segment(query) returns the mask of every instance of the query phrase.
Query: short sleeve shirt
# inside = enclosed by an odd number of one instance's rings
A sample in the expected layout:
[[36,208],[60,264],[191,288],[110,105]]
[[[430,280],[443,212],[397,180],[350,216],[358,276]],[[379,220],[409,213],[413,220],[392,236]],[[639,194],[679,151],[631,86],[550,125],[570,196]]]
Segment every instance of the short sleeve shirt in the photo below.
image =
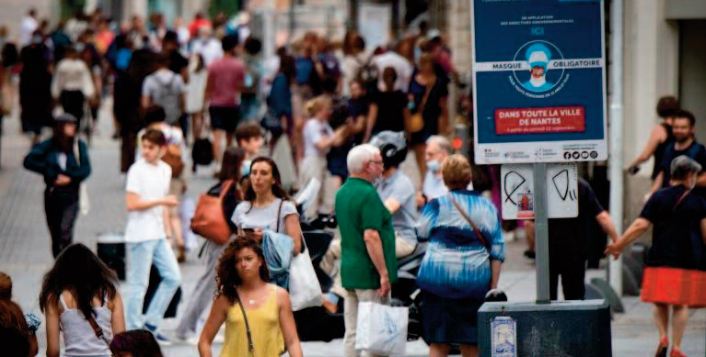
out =
[[683,150],[675,150],[674,143],[669,143],[663,152],[663,156],[660,168],[663,174],[663,180],[662,187],[665,188],[670,186],[671,170],[671,163],[677,156],[685,155],[696,161],[706,170],[706,147],[699,143],[694,141],[689,147]]
[[548,224],[548,231],[550,256],[560,255],[564,257],[573,257],[579,260],[585,259],[588,249],[588,227],[598,214],[604,211],[590,185],[583,179],[579,177],[578,184],[578,216],[574,218],[554,219],[549,219]]
[[336,194],[335,209],[341,235],[341,275],[343,287],[347,289],[378,289],[380,277],[368,253],[364,240],[364,230],[369,229],[376,230],[380,235],[384,257],[390,282],[395,282],[397,278],[397,263],[395,255],[395,239],[391,215],[384,205],[373,185],[369,182],[358,178],[349,178]]
[[[141,158],[131,166],[127,173],[126,188],[126,192],[136,194],[143,200],[151,200],[165,197],[168,194],[171,177],[171,168],[166,163],[159,161],[155,164],[151,164]],[[164,207],[160,205],[141,211],[132,211],[128,212],[127,224],[125,232],[125,240],[129,243],[134,243],[151,240],[166,238],[163,215]]]
[[208,68],[208,82],[211,83],[211,97],[208,99],[211,106],[224,107],[232,107],[240,104],[240,94],[238,90],[243,86],[245,74],[245,66],[243,62],[236,58],[230,57],[224,57],[212,63]]
[[392,216],[392,221],[395,232],[402,238],[409,242],[415,244],[417,240],[415,230],[415,225],[419,216],[416,207],[416,201],[415,197],[416,191],[410,179],[399,170],[390,177],[381,181],[376,188],[383,202],[391,198],[400,203],[400,207]]
[[323,138],[333,135],[333,131],[328,122],[322,122],[318,119],[312,118],[307,121],[303,129],[304,145],[304,156],[321,156],[325,155],[325,152],[320,152],[318,148],[315,145]]
[[[285,230],[285,218],[293,214],[298,215],[295,205],[290,201],[284,201],[281,205],[281,211],[278,212],[282,199],[275,199],[271,204],[265,207],[252,207],[251,201],[242,201],[236,207],[231,219],[236,226],[240,228],[258,228],[276,231],[283,234]],[[278,226],[277,217],[279,217],[279,231]]]
[[639,216],[653,223],[652,245],[648,253],[647,266],[664,266],[688,269],[704,269],[704,245],[701,237],[700,224],[701,220],[706,218],[706,207],[704,199],[700,196],[691,192],[685,196],[686,188],[680,185],[662,189],[654,193],[645,205]]

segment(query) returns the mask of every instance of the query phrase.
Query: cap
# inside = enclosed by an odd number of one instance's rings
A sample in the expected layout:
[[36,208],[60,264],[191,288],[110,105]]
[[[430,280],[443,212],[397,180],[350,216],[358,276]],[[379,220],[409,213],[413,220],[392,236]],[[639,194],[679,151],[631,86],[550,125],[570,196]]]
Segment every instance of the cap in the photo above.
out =
[[62,113],[55,118],[55,122],[58,123],[77,123],[78,121],[75,116],[69,113]]

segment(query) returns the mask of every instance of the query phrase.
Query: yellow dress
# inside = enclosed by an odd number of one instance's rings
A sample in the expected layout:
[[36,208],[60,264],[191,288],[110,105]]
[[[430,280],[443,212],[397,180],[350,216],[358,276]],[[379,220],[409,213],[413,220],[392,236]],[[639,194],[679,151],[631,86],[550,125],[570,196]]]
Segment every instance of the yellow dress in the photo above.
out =
[[[279,357],[284,350],[284,339],[281,331],[279,319],[279,310],[277,302],[276,293],[277,286],[269,284],[271,292],[264,303],[256,309],[249,309],[244,305],[251,331],[254,348],[253,357]],[[250,357],[248,349],[248,342],[245,322],[242,315],[241,309],[236,302],[229,308],[226,319],[225,340],[220,356],[223,357]]]

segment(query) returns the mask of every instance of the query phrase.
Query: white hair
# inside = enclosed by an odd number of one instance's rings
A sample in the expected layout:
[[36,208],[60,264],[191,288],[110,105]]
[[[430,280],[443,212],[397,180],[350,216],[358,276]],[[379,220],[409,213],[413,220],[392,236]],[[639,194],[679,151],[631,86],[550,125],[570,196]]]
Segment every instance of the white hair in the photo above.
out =
[[363,172],[365,164],[372,160],[374,160],[375,156],[380,154],[380,150],[373,145],[369,144],[362,144],[352,148],[349,152],[347,156],[347,168],[350,173],[355,174]]
[[427,146],[428,145],[432,144],[436,144],[440,149],[444,151],[448,154],[450,154],[454,151],[450,142],[446,137],[439,135],[432,135],[434,136],[430,136],[426,141]]

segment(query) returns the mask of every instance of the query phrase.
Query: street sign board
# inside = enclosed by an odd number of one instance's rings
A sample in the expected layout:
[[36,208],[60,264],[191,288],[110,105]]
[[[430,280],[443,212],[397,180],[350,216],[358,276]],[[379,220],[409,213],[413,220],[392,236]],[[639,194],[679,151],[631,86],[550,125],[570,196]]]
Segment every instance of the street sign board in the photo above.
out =
[[[507,220],[534,219],[534,190],[533,167],[529,164],[506,164],[501,166],[501,183],[502,217]],[[572,218],[578,216],[578,183],[577,168],[575,164],[548,164],[547,169],[546,181],[547,201],[547,212],[548,218]]]
[[607,160],[606,125],[606,101],[603,0],[471,0],[473,8],[473,78],[475,162],[479,164],[550,162],[601,161]]

